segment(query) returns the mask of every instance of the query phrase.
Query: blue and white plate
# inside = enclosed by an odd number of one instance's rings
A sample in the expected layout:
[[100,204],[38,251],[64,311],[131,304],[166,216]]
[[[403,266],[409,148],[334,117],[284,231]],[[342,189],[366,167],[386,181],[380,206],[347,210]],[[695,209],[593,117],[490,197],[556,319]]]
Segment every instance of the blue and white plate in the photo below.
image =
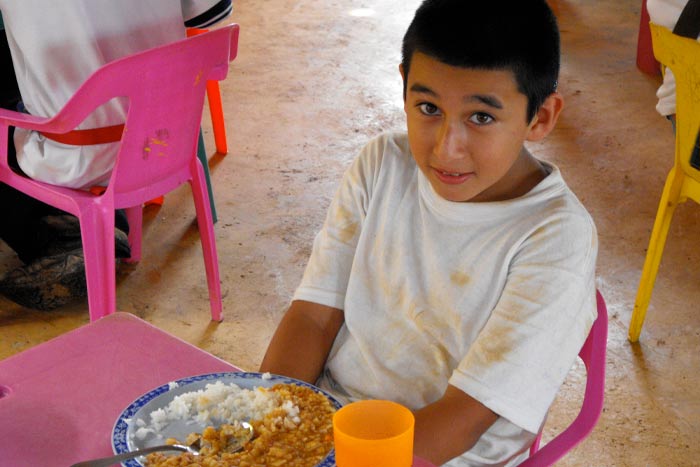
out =
[[[326,392],[312,385],[295,379],[274,375],[264,379],[262,373],[235,372],[213,373],[184,378],[171,383],[165,384],[141,396],[128,406],[119,416],[114,426],[112,434],[112,444],[114,452],[118,454],[164,443],[165,438],[172,437],[184,440],[189,433],[203,430],[205,426],[194,421],[174,422],[162,430],[163,439],[154,435],[150,435],[141,440],[131,435],[139,428],[129,421],[141,419],[149,423],[151,411],[166,407],[175,397],[186,392],[204,389],[206,385],[218,381],[228,384],[233,383],[244,389],[251,389],[257,387],[270,387],[278,383],[295,384],[307,387],[327,397],[334,408],[339,409],[342,404]],[[334,451],[332,450],[316,467],[335,467]],[[121,463],[125,467],[143,467],[142,458],[136,458]]]

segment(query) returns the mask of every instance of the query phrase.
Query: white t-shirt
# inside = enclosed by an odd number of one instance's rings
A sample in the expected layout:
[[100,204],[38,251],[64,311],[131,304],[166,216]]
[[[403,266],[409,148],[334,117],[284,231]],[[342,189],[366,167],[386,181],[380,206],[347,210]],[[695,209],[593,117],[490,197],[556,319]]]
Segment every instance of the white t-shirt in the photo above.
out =
[[[84,0],[0,0],[0,4],[21,96],[28,112],[34,115],[48,117],[55,115],[88,77],[101,66],[111,61],[136,52],[185,38],[184,20],[194,19],[210,22],[206,12],[216,6],[216,20],[229,14],[231,9],[230,0]],[[116,157],[117,147],[115,143],[86,146],[65,145],[48,139],[36,132],[17,129],[14,138],[19,166],[29,177],[53,184],[75,188],[86,188],[107,183]],[[109,126],[124,123],[126,106],[124,99],[113,99],[89,116],[78,128],[83,129]]]
[[391,399],[416,410],[441,398],[449,382],[499,414],[500,418],[481,438],[473,449],[445,465],[452,466],[515,465],[523,459],[561,384],[571,368],[596,316],[594,273],[597,250],[596,229],[590,216],[566,185],[556,167],[546,164],[552,172],[525,196],[509,201],[481,203],[454,203],[439,197],[413,161],[405,134],[384,134],[368,144],[346,173],[316,239],[306,271],[294,298],[314,302],[344,310],[345,322],[336,339],[318,384],[346,400],[370,398]]
[[[647,0],[647,8],[651,22],[667,28],[673,30],[688,0]],[[657,91],[658,102],[656,108],[659,113],[664,116],[672,115],[676,113],[675,79],[671,70],[667,67],[664,72],[664,77],[663,82]]]

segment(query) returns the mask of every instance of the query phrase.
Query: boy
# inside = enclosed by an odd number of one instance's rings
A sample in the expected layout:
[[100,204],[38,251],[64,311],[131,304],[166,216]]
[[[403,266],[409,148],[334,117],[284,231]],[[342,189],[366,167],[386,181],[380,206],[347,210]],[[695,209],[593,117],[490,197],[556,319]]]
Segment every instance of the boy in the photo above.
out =
[[562,98],[556,91],[559,63],[559,39],[556,21],[544,0],[504,0],[485,2],[459,0],[425,0],[404,37],[401,69],[408,134],[385,134],[369,143],[346,173],[316,240],[304,277],[268,348],[260,369],[312,382],[345,399],[390,399],[410,407],[416,416],[415,453],[437,465],[459,466],[516,465],[522,461],[544,420],[548,409],[586,337],[596,315],[594,274],[597,243],[593,220],[566,185],[556,167],[532,157],[522,143],[541,140],[553,129],[562,107]]

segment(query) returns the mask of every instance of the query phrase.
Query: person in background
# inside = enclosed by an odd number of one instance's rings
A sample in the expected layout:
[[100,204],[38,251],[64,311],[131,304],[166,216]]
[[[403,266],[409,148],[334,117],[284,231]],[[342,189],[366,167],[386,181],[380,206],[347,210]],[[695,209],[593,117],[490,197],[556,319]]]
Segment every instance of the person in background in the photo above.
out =
[[415,415],[415,454],[440,466],[515,466],[524,460],[596,317],[595,280],[597,237],[594,221],[565,182],[557,166],[534,157],[524,143],[543,140],[554,128],[564,102],[557,90],[560,59],[559,34],[555,18],[545,0],[427,0],[421,4],[404,37],[401,71],[408,132],[384,133],[369,142],[345,174],[314,244],[304,276],[268,347],[259,371],[285,375],[316,384],[345,402],[361,399],[388,399],[409,407]]
[[[677,23],[682,12],[688,3],[688,0],[647,0],[647,8],[651,22],[669,29],[673,30]],[[656,108],[659,113],[663,116],[668,117],[675,115],[676,109],[675,86],[675,80],[673,73],[670,69],[665,69],[663,81],[657,91],[658,102]],[[700,25],[700,18],[696,18],[692,20]]]
[[0,108],[16,110],[18,104],[21,99],[12,63],[12,59],[8,43],[1,12],[0,13],[0,68],[3,74],[3,86],[0,86]]
[[[232,9],[232,0],[61,0],[0,0],[1,11],[8,45],[0,55],[7,61],[7,49],[11,54],[13,67],[3,68],[6,84],[11,73],[15,74],[21,98],[20,109],[34,115],[48,117],[56,114],[86,79],[101,66],[118,58],[184,38],[186,26],[207,27],[229,16]],[[84,263],[78,222],[75,217],[39,202],[5,185],[0,183],[0,238],[16,252],[23,265],[8,272],[0,281],[0,293],[26,307],[49,310],[86,296]],[[105,134],[124,123],[127,106],[125,99],[113,99],[95,110],[77,129],[83,130],[80,141],[69,141],[18,128],[11,139],[15,146],[8,149],[9,162],[15,169],[34,179],[56,185],[86,190],[107,185],[116,156],[118,143],[104,142]],[[116,217],[115,245],[117,258],[130,257],[127,221],[121,211]],[[12,89],[6,87],[3,91],[3,105],[18,105],[11,99]]]

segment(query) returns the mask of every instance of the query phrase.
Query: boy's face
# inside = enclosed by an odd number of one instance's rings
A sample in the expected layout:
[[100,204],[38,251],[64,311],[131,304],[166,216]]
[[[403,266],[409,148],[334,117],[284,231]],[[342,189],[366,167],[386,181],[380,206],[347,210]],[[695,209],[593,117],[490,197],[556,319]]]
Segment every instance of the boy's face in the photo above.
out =
[[471,201],[478,202],[510,199],[521,195],[523,180],[528,178],[536,163],[523,149],[524,140],[531,139],[532,128],[537,124],[538,116],[531,122],[526,122],[527,97],[519,92],[513,73],[506,70],[489,70],[462,68],[449,65],[420,52],[414,52],[408,76],[401,72],[406,84],[405,110],[407,117],[409,143],[416,163],[439,195],[450,201],[460,202]]

